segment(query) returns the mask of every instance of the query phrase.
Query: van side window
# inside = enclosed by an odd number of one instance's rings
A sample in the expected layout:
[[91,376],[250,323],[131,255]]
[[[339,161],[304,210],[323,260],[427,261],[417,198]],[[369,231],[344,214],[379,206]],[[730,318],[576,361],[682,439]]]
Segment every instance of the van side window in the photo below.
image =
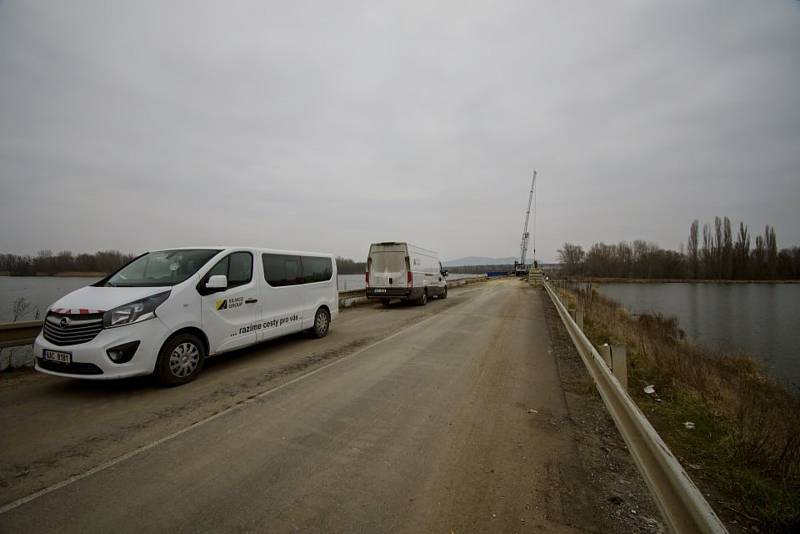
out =
[[303,283],[310,283],[326,281],[332,279],[332,262],[331,258],[321,257],[302,256],[303,278]]
[[300,259],[297,257],[285,256],[285,263],[287,285],[296,285],[302,283],[301,266]]
[[229,256],[227,256],[222,259],[206,274],[205,278],[206,280],[212,276],[217,275],[223,275],[227,276],[228,268]]
[[229,260],[228,273],[228,281],[229,287],[242,285],[250,282],[252,278],[253,258],[249,252],[236,252],[228,256]]
[[206,275],[203,280],[206,281],[212,276],[217,275],[226,275],[228,282],[228,288],[239,286],[250,282],[252,278],[252,263],[253,265],[252,255],[248,252],[235,252],[221,259]]
[[265,280],[271,287],[278,287],[292,285],[296,285],[302,283],[301,268],[301,262],[299,257],[279,254],[262,254],[262,258],[264,269]]

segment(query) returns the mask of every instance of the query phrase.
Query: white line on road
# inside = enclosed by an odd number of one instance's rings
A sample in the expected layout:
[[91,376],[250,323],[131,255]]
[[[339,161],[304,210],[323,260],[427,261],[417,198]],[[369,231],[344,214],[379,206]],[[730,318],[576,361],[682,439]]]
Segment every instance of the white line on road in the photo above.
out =
[[339,364],[371,349],[404,333],[420,326],[443,314],[440,312],[380,340],[357,351],[288,381],[246,399],[217,413],[195,422],[184,428],[157,440],[94,467],[82,473],[78,474],[0,507],[0,515],[4,514],[34,500],[112,467],[122,462],[137,456],[149,450],[243,407],[295,383],[299,382],[316,374],[326,369]]

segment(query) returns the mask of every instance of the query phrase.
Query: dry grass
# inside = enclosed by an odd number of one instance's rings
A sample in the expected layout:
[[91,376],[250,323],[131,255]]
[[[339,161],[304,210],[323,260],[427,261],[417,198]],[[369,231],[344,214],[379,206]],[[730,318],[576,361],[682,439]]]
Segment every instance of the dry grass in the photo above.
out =
[[[734,517],[740,522],[753,524],[770,531],[797,531],[800,527],[800,399],[780,383],[769,377],[754,358],[739,354],[724,354],[686,339],[676,320],[659,315],[632,315],[614,302],[583,286],[576,286],[566,295],[571,302],[580,301],[586,310],[585,331],[596,346],[603,343],[625,344],[629,355],[629,388],[633,396],[675,452],[696,471],[691,474],[702,485],[710,483],[716,509],[727,519]],[[641,392],[649,383],[655,386],[660,401]],[[693,432],[683,427],[683,421],[692,421],[697,426]]]

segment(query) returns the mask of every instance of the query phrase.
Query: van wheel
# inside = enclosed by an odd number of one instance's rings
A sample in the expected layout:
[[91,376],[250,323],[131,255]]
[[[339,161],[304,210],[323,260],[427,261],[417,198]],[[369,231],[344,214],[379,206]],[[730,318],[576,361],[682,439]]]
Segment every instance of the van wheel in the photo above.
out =
[[421,306],[423,306],[427,304],[427,292],[428,291],[424,290],[422,296],[417,300],[417,304]]
[[328,332],[330,323],[330,313],[324,308],[319,308],[315,314],[314,325],[313,327],[309,329],[309,333],[316,338],[321,338],[326,336]]
[[196,378],[202,369],[205,358],[205,348],[202,342],[195,336],[191,334],[181,334],[168,340],[161,348],[155,370],[155,377],[158,383],[165,386],[175,386],[189,382]]
[[439,297],[439,299],[446,299],[448,291],[447,286],[445,286],[443,290],[443,291]]

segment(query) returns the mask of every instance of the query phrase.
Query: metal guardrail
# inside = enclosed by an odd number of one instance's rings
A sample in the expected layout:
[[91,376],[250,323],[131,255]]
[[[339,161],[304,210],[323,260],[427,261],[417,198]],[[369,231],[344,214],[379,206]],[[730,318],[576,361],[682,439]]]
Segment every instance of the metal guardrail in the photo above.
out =
[[0,324],[0,348],[12,347],[29,344],[33,342],[38,334],[42,329],[43,321],[38,320],[34,321],[28,321]]
[[[0,323],[0,348],[5,348],[32,344],[44,325],[42,320],[30,321],[8,323]],[[366,292],[364,288],[359,289],[338,292],[340,306],[345,307],[353,302],[366,301]],[[449,287],[457,287],[478,281],[485,280],[485,277],[476,277],[456,280],[448,283]]]
[[625,441],[659,508],[672,531],[679,533],[727,533],[726,528],[665,443],[607,366],[598,352],[572,318],[558,296],[548,283],[543,283],[579,353],[620,433]]

